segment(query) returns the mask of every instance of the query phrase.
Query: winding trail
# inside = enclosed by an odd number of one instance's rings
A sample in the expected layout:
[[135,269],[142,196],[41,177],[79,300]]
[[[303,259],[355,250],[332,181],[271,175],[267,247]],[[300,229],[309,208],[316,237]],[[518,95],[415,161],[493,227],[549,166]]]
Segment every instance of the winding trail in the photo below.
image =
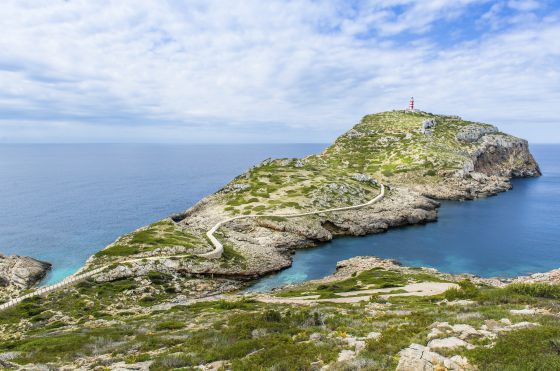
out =
[[385,194],[385,187],[382,183],[379,195],[365,203],[351,206],[334,208],[316,211],[293,214],[257,214],[237,216],[219,222],[212,227],[206,234],[209,239],[215,248],[213,251],[199,255],[208,258],[220,258],[223,253],[223,244],[213,235],[218,229],[218,228],[227,223],[232,221],[246,218],[273,217],[291,218],[324,213],[331,212],[342,211],[361,208],[372,204],[383,198]]
[[[385,186],[381,183],[379,195],[367,202],[362,204],[344,207],[332,208],[323,210],[293,214],[257,214],[237,216],[219,222],[212,227],[206,234],[214,247],[212,251],[206,253],[195,255],[197,256],[212,259],[217,259],[221,258],[224,250],[222,243],[213,234],[223,225],[234,220],[255,218],[262,217],[274,217],[291,218],[324,213],[349,210],[361,208],[372,204],[383,198],[385,194]],[[34,291],[8,301],[0,305],[0,311],[13,307],[26,299],[37,296],[44,295],[50,292],[75,284],[103,271],[115,263],[112,263],[86,272],[72,275],[58,283],[40,288]],[[182,255],[142,257],[117,262],[120,264],[139,261],[152,260],[158,260],[172,258],[192,257],[194,254],[180,254]]]

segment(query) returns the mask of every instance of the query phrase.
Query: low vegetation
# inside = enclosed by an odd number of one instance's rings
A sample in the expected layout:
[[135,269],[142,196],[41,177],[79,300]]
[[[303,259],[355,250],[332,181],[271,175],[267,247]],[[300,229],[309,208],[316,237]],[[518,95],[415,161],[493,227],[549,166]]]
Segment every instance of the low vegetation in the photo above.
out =
[[[451,324],[462,323],[478,328],[488,321],[509,320],[513,323],[530,320],[540,326],[505,333],[499,336],[491,347],[459,348],[452,353],[462,355],[481,369],[557,369],[560,364],[560,325],[554,317],[545,313],[557,313],[560,309],[558,300],[559,285],[518,284],[500,288],[479,286],[469,281],[460,282],[460,287],[432,297],[397,296],[384,299],[374,296],[368,301],[352,304],[322,302],[313,306],[261,303],[249,297],[232,296],[227,299],[206,301],[193,304],[157,307],[177,296],[184,285],[194,279],[173,277],[159,272],[149,272],[145,278],[126,279],[103,283],[85,281],[75,287],[40,298],[29,299],[12,309],[2,312],[0,318],[0,352],[18,352],[12,362],[23,364],[75,365],[85,362],[90,368],[106,365],[105,354],[114,362],[132,363],[150,360],[152,370],[187,368],[222,360],[235,370],[275,368],[285,370],[311,369],[311,365],[338,365],[339,369],[350,369],[359,364],[364,370],[394,369],[399,359],[398,352],[413,343],[424,344],[433,323],[445,321]],[[373,288],[398,288],[410,282],[442,282],[440,277],[421,271],[408,274],[377,268],[358,273],[349,278],[322,284],[303,284],[276,293],[281,297],[318,293],[327,297],[332,293]],[[365,347],[350,362],[337,362],[341,350],[354,348],[347,341],[352,338],[366,338]],[[530,316],[512,314],[509,309],[521,309],[527,306],[543,310]],[[471,300],[471,305],[447,305],[455,300]],[[379,333],[379,336],[368,338],[369,333]]]
[[[222,190],[226,204],[225,211],[235,215],[259,214],[281,210],[287,213],[305,210],[345,206],[366,202],[379,191],[374,183],[366,181],[367,177],[386,183],[412,184],[437,182],[441,173],[462,169],[465,159],[465,154],[474,148],[475,144],[459,140],[455,137],[461,129],[469,125],[488,126],[483,124],[463,120],[454,116],[435,115],[423,112],[409,113],[402,111],[392,111],[365,116],[358,124],[320,154],[300,159],[287,159],[267,160],[238,177]],[[422,122],[433,119],[437,123],[428,134],[421,133]],[[355,177],[362,173],[365,177]]]
[[211,248],[209,243],[204,236],[196,235],[186,230],[169,220],[163,220],[121,237],[111,245],[95,254],[95,263],[100,264],[117,261],[122,257],[127,257],[140,254],[149,255],[155,253],[164,254],[167,252],[178,255],[204,251]]

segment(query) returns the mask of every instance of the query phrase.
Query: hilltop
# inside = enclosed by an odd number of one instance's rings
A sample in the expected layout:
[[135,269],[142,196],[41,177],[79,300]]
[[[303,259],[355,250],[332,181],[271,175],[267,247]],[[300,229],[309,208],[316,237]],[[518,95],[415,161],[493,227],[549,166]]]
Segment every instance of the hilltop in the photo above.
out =
[[[510,189],[510,178],[541,175],[526,141],[501,132],[496,127],[455,117],[421,112],[391,111],[366,116],[321,153],[299,159],[269,159],[258,164],[188,210],[126,234],[90,258],[80,272],[92,272],[92,277],[44,296],[33,297],[0,314],[0,365],[45,364],[55,368],[116,369],[170,369],[178,367],[212,369],[254,369],[276,367],[280,369],[402,369],[470,369],[477,365],[484,368],[555,368],[560,328],[555,320],[560,289],[551,283],[560,282],[558,271],[514,280],[482,279],[469,275],[454,276],[427,269],[402,267],[394,262],[370,257],[355,258],[341,263],[333,277],[284,288],[268,294],[244,294],[239,291],[256,278],[289,266],[293,250],[318,245],[338,236],[378,233],[400,226],[435,221],[440,200],[460,200],[487,197]],[[219,254],[206,233],[222,221],[245,216],[220,225],[214,235],[224,247]],[[517,353],[516,346],[533,347],[544,356],[533,360],[530,351]],[[318,211],[356,205],[361,207],[325,212]]]

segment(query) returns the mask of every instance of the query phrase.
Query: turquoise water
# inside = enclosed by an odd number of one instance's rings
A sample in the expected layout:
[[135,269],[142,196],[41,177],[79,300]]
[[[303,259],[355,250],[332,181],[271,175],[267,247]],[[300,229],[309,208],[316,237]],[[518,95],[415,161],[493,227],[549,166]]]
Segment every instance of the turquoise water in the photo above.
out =
[[406,265],[433,267],[445,272],[456,273],[468,272],[487,277],[496,276],[509,276],[546,271],[560,267],[560,145],[535,145],[530,147],[540,165],[544,175],[539,178],[517,179],[513,181],[513,190],[486,199],[462,202],[443,202],[439,212],[439,220],[434,223],[391,230],[383,234],[360,237],[347,237],[336,239],[320,247],[296,251],[292,267],[262,279],[249,290],[261,291],[284,285],[323,277],[334,272],[337,261],[360,255],[368,255],[396,259]]
[[[53,263],[53,271],[46,282],[55,282],[77,270],[88,257],[121,235],[141,226],[187,208],[206,195],[214,192],[241,172],[268,157],[299,157],[321,151],[326,145],[315,144],[277,145],[116,145],[0,145],[0,253],[33,256]],[[254,289],[266,289],[288,283],[322,277],[333,272],[337,261],[357,255],[371,255],[397,259],[406,264],[430,266],[449,272],[470,272],[485,276],[510,275],[560,268],[560,146],[531,146],[544,172],[541,178],[515,180],[513,190],[492,198],[470,202],[446,202],[441,206],[439,222],[393,230],[380,235],[337,239],[318,248],[297,251],[291,268],[261,280]]]
[[253,145],[179,145],[78,144],[74,145],[0,145],[0,253],[26,255],[52,262],[53,269],[46,282],[57,282],[81,267],[87,258],[123,234],[176,212],[183,211],[205,196],[214,192],[233,178],[253,165],[269,157],[299,157],[321,151],[326,145],[319,144]]

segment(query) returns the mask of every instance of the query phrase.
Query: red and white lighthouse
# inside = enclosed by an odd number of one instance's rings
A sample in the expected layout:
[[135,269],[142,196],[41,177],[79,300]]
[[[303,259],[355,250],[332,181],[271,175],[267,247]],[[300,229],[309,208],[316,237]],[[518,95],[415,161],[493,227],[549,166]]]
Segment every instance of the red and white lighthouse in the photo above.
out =
[[409,103],[409,110],[412,111],[414,110],[414,99],[415,98],[411,97]]

